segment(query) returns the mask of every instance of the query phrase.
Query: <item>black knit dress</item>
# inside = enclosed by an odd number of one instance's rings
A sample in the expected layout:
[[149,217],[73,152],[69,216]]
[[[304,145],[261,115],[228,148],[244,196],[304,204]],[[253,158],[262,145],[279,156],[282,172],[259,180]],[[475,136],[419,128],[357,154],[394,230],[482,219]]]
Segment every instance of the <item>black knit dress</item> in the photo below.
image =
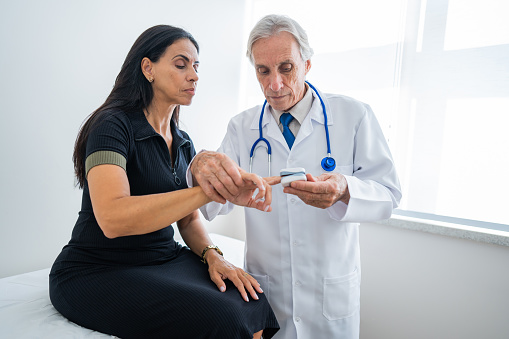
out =
[[[222,293],[210,279],[207,266],[201,262],[200,257],[173,240],[174,231],[171,225],[153,233],[109,239],[105,237],[98,224],[93,213],[87,181],[85,182],[81,209],[70,240],[56,259],[50,274],[50,298],[55,308],[64,316],[77,324],[90,329],[123,338],[222,338],[252,338],[253,333],[264,330],[264,338],[271,338],[280,327],[263,293],[259,293],[260,300],[244,301],[236,288],[230,281],[226,281],[226,292]],[[132,195],[156,194],[186,188],[185,172],[190,161],[196,152],[188,135],[172,124],[172,152],[175,156],[174,166],[171,165],[170,155],[165,141],[150,125],[142,112],[128,113],[117,111],[107,116],[97,123],[88,138],[86,152],[87,166],[103,163],[117,164],[126,170]]]

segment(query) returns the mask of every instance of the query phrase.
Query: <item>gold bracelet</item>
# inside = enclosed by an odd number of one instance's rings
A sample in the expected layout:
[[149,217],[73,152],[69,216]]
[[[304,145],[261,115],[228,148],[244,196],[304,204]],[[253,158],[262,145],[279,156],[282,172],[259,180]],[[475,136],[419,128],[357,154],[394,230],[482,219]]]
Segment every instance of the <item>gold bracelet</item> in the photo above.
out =
[[223,256],[223,253],[217,246],[211,245],[208,246],[203,249],[201,257],[203,259],[201,260],[203,263],[207,263],[205,257],[206,252],[210,249],[214,249],[215,250],[222,256]]

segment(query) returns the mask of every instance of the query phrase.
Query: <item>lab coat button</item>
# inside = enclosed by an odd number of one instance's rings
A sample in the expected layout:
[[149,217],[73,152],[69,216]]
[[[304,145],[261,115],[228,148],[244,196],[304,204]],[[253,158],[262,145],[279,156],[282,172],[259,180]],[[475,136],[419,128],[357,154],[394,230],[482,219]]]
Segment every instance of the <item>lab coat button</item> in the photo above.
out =
[[296,317],[295,320],[296,322],[300,322],[301,318],[300,320],[300,317]]
[[294,246],[297,246],[298,244],[297,240],[296,242],[295,240],[293,243]]
[[295,204],[296,200],[293,198],[289,201],[293,204]]
[[300,281],[296,281],[295,285],[298,286],[302,285],[301,284],[301,282]]

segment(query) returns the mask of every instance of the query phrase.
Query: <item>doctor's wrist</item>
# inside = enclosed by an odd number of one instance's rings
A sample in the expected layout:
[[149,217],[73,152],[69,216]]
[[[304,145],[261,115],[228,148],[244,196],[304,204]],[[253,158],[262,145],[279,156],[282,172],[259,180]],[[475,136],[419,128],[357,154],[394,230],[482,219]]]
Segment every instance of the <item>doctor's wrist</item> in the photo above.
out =
[[350,196],[348,189],[347,189],[342,196],[341,195],[338,201],[340,201],[347,205],[349,204]]
[[344,204],[348,205],[350,200],[350,195],[348,186],[348,182],[344,176],[341,176],[342,187],[342,191],[340,195],[339,201],[343,202]]
[[343,175],[339,174],[336,175],[337,181],[337,188],[336,188],[338,196],[336,202],[340,201],[347,205],[348,205],[350,200],[350,196],[347,179]]

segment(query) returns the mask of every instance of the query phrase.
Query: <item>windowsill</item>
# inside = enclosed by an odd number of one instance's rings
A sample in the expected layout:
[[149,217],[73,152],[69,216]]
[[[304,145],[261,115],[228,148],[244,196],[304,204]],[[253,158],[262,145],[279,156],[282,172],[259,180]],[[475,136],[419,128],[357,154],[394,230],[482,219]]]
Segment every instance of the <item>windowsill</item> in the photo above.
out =
[[509,246],[509,232],[501,231],[478,227],[468,226],[432,220],[422,219],[398,215],[393,215],[390,219],[379,221],[377,223],[400,228],[452,237],[471,240],[480,242],[505,246]]

